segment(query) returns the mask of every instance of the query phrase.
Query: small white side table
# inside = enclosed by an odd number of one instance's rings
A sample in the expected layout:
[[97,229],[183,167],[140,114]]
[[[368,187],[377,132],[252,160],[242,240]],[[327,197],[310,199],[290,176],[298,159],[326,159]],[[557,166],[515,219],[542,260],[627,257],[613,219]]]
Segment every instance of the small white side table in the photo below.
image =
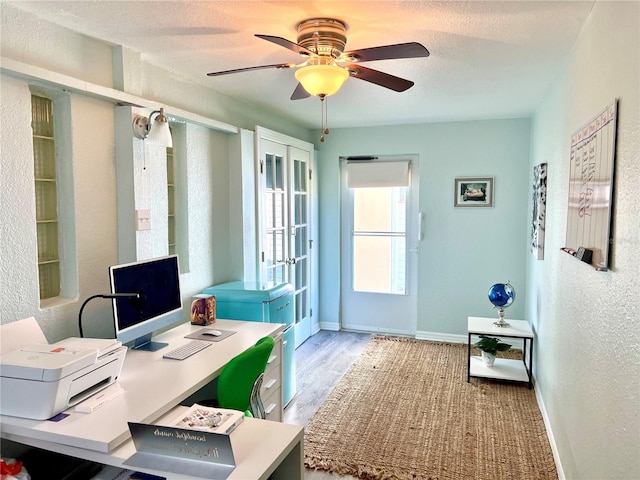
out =
[[[519,320],[504,320],[511,325],[507,327],[499,327],[494,325],[498,318],[468,317],[468,371],[467,381],[470,382],[470,377],[480,377],[521,382],[527,382],[530,389],[533,388],[532,373],[532,355],[534,335],[532,330],[527,321]],[[481,357],[471,355],[472,336],[485,335],[496,337],[519,338],[523,340],[523,348],[522,359],[511,359],[497,358],[493,367],[486,367],[482,362]]]

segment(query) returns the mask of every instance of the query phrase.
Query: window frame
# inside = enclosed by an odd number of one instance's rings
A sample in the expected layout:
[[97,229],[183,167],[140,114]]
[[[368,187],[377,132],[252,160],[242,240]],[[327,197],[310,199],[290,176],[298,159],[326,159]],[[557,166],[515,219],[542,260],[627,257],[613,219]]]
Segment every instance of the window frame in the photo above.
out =
[[[55,171],[57,195],[56,206],[58,227],[57,232],[58,239],[57,244],[59,267],[60,289],[58,295],[46,298],[42,298],[38,295],[41,308],[47,308],[72,301],[78,297],[79,289],[76,236],[73,167],[72,131],[71,124],[71,94],[67,92],[35,85],[30,85],[30,92],[32,96],[44,97],[50,100],[52,105],[53,127],[53,133],[55,145]],[[33,176],[35,190],[35,151],[32,155]],[[38,288],[40,288],[40,275],[38,271]],[[36,202],[35,192],[32,200]]]

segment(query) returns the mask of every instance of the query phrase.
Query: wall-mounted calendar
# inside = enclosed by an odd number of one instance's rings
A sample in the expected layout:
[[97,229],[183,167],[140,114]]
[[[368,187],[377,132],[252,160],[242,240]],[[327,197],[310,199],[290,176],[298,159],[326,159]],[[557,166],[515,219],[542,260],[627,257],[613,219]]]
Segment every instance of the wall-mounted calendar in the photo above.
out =
[[607,270],[609,265],[609,257],[614,169],[616,138],[617,98],[600,113],[571,136],[570,169],[566,242],[566,249],[577,252],[580,248],[592,251],[591,265],[598,270]]

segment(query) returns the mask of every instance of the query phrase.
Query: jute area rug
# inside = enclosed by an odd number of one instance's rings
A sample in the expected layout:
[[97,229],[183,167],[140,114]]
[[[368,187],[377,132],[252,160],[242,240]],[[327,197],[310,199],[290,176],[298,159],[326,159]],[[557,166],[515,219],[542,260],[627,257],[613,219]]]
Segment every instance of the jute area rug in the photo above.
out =
[[557,473],[547,435],[534,393],[524,384],[512,384],[479,379],[466,380],[467,346],[463,344],[447,344],[396,337],[374,336],[358,359],[321,406],[305,429],[305,467],[368,479],[415,479],[558,479]]

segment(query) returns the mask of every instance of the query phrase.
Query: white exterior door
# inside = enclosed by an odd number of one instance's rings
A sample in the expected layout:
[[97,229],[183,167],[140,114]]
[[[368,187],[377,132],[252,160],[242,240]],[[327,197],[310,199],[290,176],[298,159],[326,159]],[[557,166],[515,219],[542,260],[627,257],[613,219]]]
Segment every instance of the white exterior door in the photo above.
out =
[[259,240],[258,245],[259,255],[259,280],[263,283],[273,282],[278,283],[287,282],[294,287],[294,323],[296,347],[303,343],[314,331],[312,319],[313,281],[313,270],[311,250],[313,246],[314,229],[311,221],[312,215],[311,167],[313,158],[313,148],[311,144],[301,142],[265,129],[260,128],[256,130],[258,146],[258,192]]
[[372,160],[343,161],[341,167],[342,174],[341,251],[341,328],[349,330],[370,331],[409,335],[415,335],[417,323],[417,255],[421,225],[418,209],[418,181],[417,158],[397,157],[386,157]]

